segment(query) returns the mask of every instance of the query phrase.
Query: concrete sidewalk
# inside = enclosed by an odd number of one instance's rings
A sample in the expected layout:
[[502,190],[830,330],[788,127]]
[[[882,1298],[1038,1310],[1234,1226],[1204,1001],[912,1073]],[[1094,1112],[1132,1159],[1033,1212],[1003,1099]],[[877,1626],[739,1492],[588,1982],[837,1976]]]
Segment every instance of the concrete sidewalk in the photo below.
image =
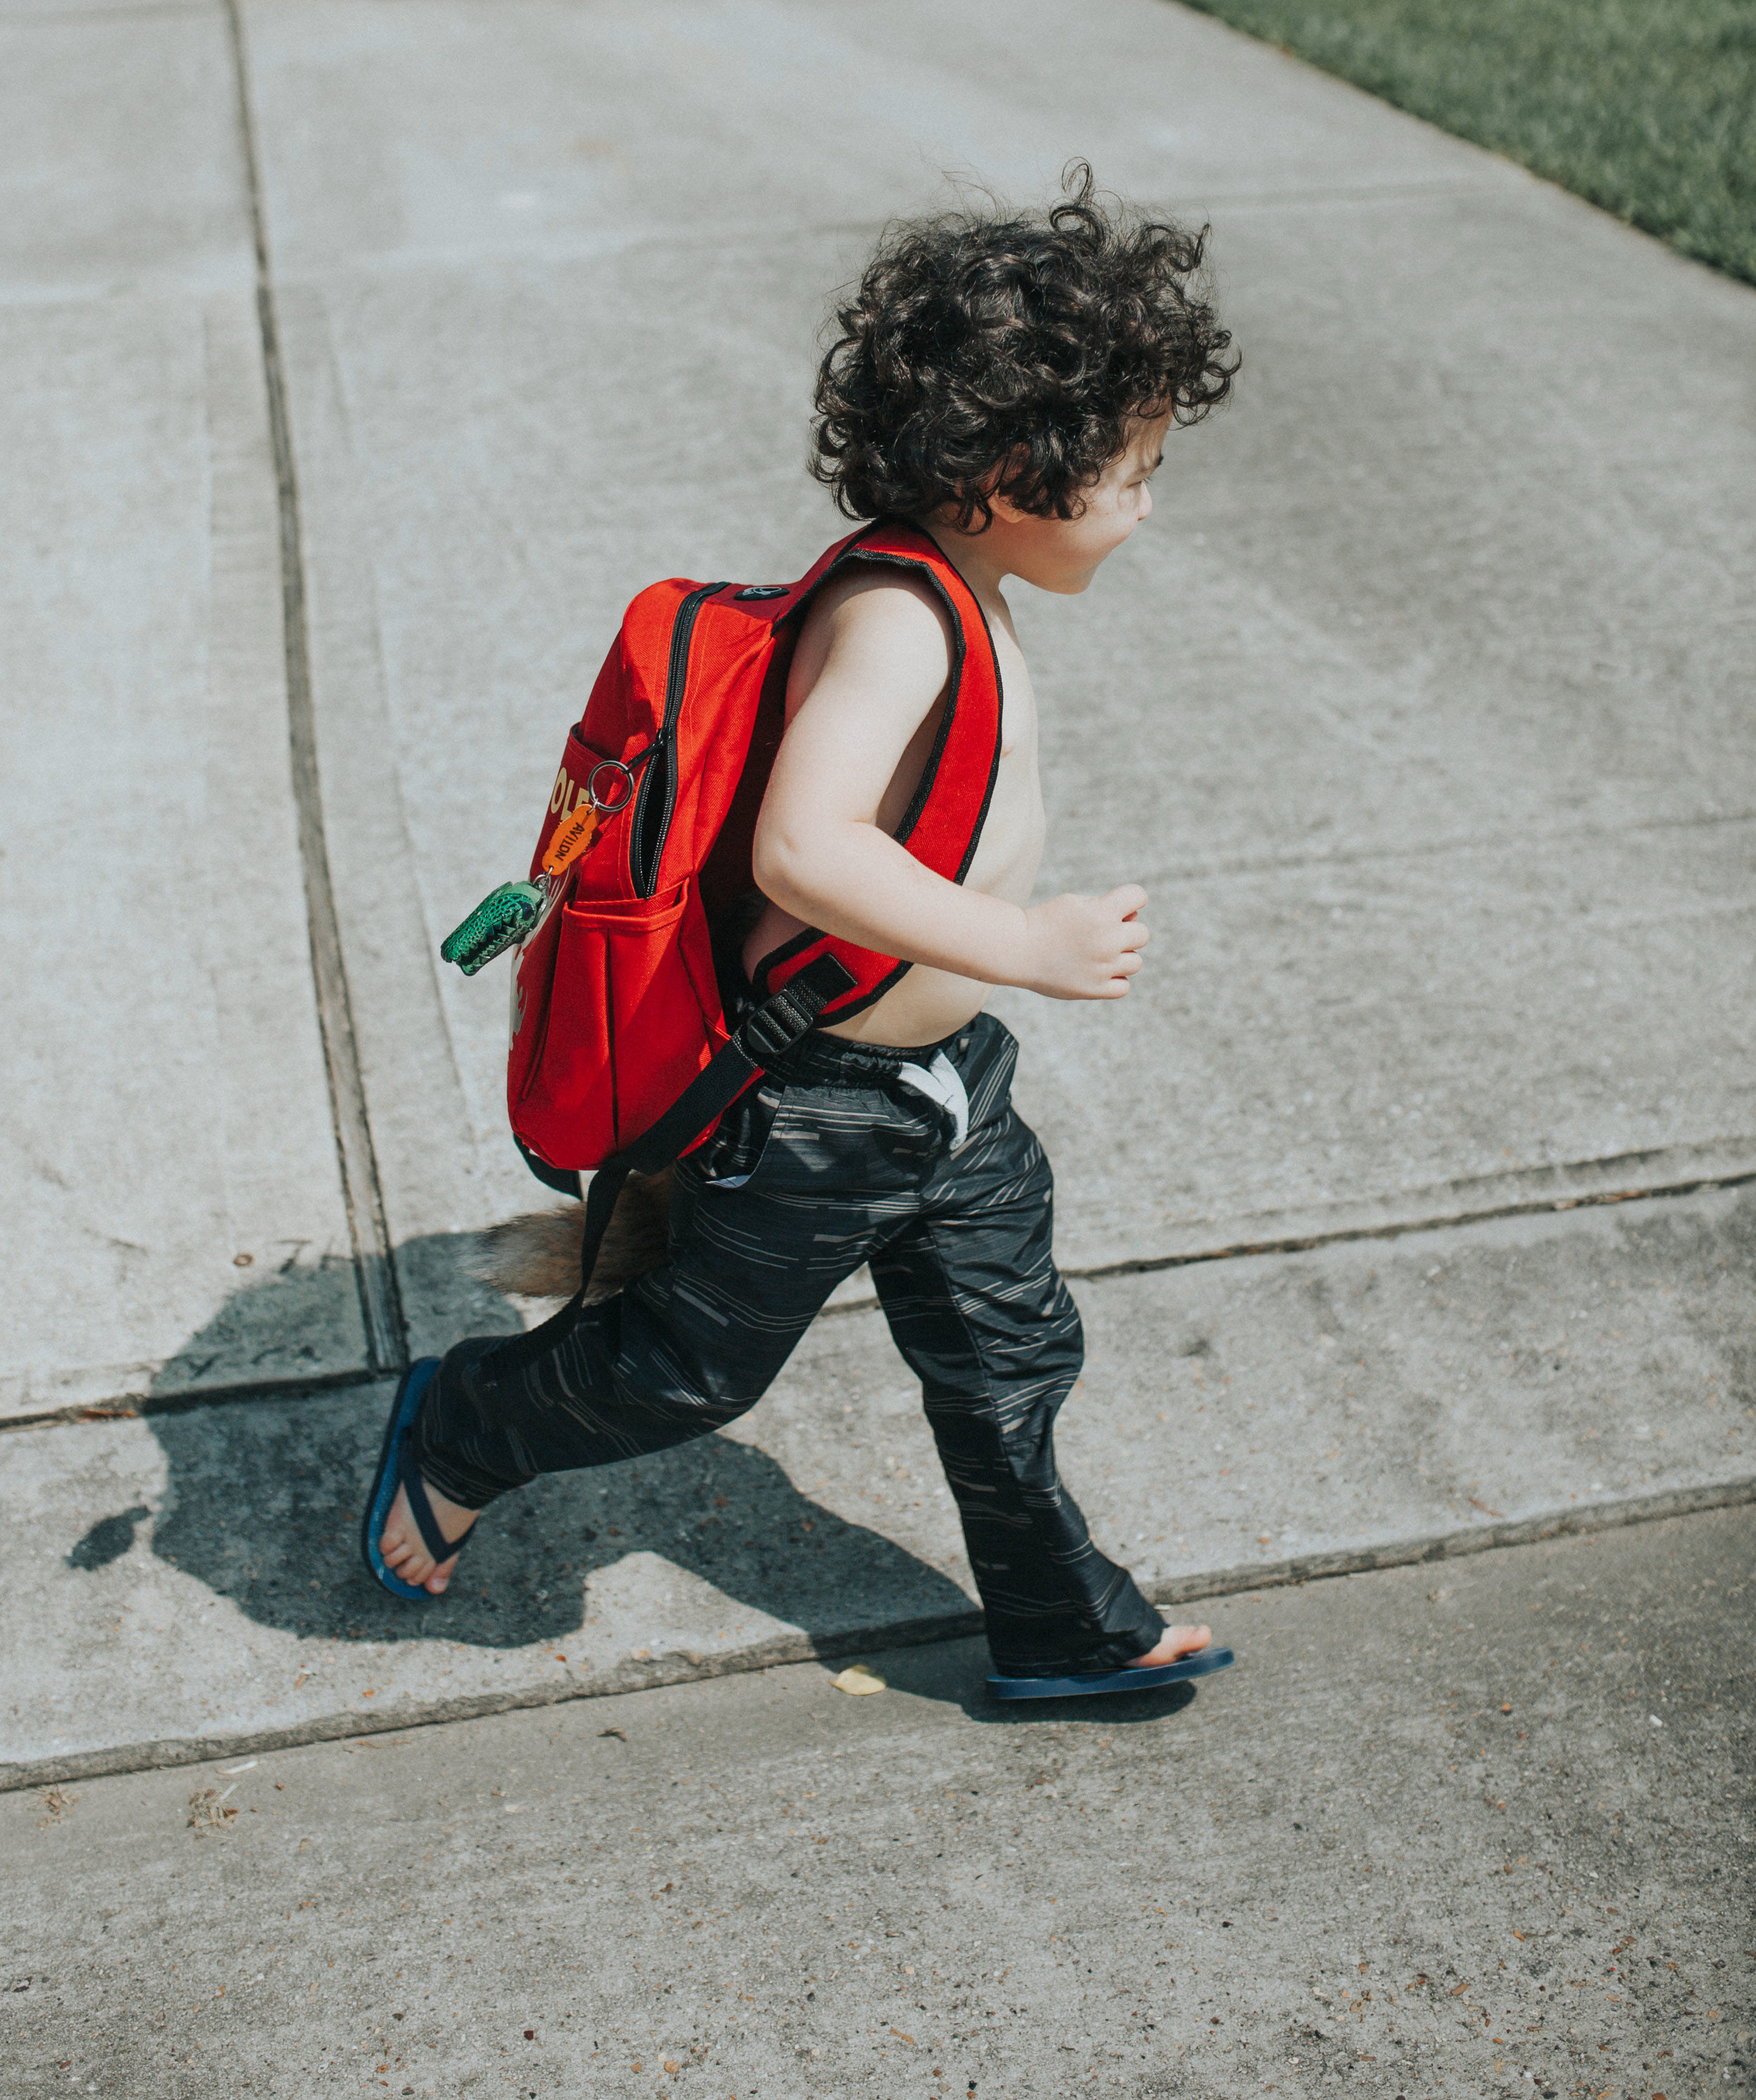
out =
[[1047,5],[1008,11],[1013,63],[992,77],[990,10],[807,5],[582,12],[566,6],[272,6],[249,20],[307,519],[326,807],[381,1171],[417,1348],[460,1333],[446,1237],[530,1199],[504,1132],[500,998],[433,963],[437,939],[526,852],[533,801],[628,596],[655,574],[794,576],[838,527],[801,469],[815,326],[887,212],[934,202],[948,166],[1036,196],[1076,149],[1120,188],[1215,223],[1219,288],[1251,362],[1234,409],[1173,446],[1157,516],[1080,602],[1017,597],[1045,704],[1053,889],[1140,876],[1155,893],[1155,965],[1119,1013],[1002,999],[1026,1045],[1019,1096],[1059,1163],[1061,1254],[1075,1268],[1219,1246],[1361,1214],[1446,1215],[1450,1183],[1589,1172],[1595,1160],[1657,1153],[1641,1185],[1754,1169],[1749,858],[1756,776],[1745,706],[1753,627],[1739,581],[1756,552],[1756,441],[1741,416],[1756,299],[1526,177],[1199,17],[1146,0],[1068,20]]
[[[169,1374],[178,1384],[319,1379],[364,1361],[352,1286],[297,1331],[253,1317],[249,1280],[270,1273],[307,1276],[351,1259],[311,982],[305,897],[289,777],[279,540],[231,51],[220,9],[46,10],[0,7],[0,344],[4,564],[0,614],[8,635],[0,929],[9,961],[0,1255],[11,1282],[0,1316],[0,1416],[26,1415],[143,1394]],[[192,1361],[187,1344],[235,1306],[232,1346]]]
[[[1453,1538],[1749,1491],[1749,1224],[1734,1185],[1756,1175],[1749,693],[1756,442],[1745,412],[1756,298],[1498,161],[1161,0],[1066,11],[976,5],[578,7],[554,0],[254,0],[235,52],[224,9],[0,8],[11,194],[0,275],[18,582],[3,899],[19,1003],[7,1115],[6,1414],[7,1580],[32,1610],[8,1630],[7,1759],[14,1776],[297,1733],[574,1691],[962,1621],[967,1577],[897,1364],[869,1314],[838,1313],[744,1430],[628,1482],[554,1482],[497,1520],[477,1596],[413,1623],[359,1589],[350,1534],[382,1401],[375,1373],[513,1316],[467,1280],[475,1232],[536,1196],[504,1137],[503,982],[440,972],[437,940],[526,854],[540,792],[627,596],[657,574],[793,576],[838,527],[801,468],[815,325],[887,214],[931,205],[949,169],[1036,197],[1075,152],[1116,188],[1212,223],[1219,293],[1248,360],[1235,404],[1172,447],[1157,514],[1083,600],[1018,603],[1045,709],[1052,889],[1142,878],[1153,890],[1154,966],[1120,1012],[1001,1000],[1024,1047],[1019,1097],[1058,1162],[1059,1238],[1098,1343],[1067,1429],[1070,1470],[1103,1536],[1168,1596]],[[289,450],[278,459],[266,372],[280,370]],[[288,712],[314,738],[315,775],[288,762]],[[308,607],[288,656],[281,594],[289,575]],[[579,1542],[607,1488],[620,1513]]]
[[977,1642],[870,1656],[888,1691],[845,1698],[816,1665],[0,1799],[0,1891],[13,2094],[298,2099],[345,2092],[684,2100],[889,2100],[914,2094],[994,2100],[1237,2100],[1270,2089],[1282,2096],[1690,2096],[1748,2092],[1756,2015],[1749,1955],[1752,1512],[1743,1511],[1231,1599],[1215,1616],[1239,1665],[1192,1688],[1041,1711],[985,1703]]
[[[357,1558],[357,1485],[374,1465],[387,1388],[13,1433],[0,1516],[12,1604],[0,1786],[31,1784],[588,1696],[978,1627],[961,1537],[913,1384],[874,1312],[820,1321],[768,1399],[731,1432],[615,1471],[548,1478],[495,1510],[460,1582],[442,1604],[411,1609],[382,1595]],[[1346,1568],[1470,1555],[1500,1542],[1756,1498],[1756,1445],[1743,1384],[1756,1311],[1756,1196],[1725,1193],[1418,1234],[1295,1255],[1208,1264],[1080,1286],[1089,1359],[1058,1438],[1065,1469],[1101,1542],[1166,1604]]]

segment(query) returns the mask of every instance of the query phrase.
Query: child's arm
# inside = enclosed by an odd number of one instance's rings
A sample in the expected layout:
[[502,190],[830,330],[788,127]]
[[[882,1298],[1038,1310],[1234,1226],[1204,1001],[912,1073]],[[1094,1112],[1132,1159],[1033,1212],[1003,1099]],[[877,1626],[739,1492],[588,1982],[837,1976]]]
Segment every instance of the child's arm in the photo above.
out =
[[808,688],[792,715],[777,756],[755,834],[753,872],[762,893],[800,920],[871,949],[990,983],[1012,984],[1064,999],[1121,998],[1149,935],[1136,917],[1146,893],[1129,885],[1099,898],[1063,895],[1029,908],[949,881],[924,867],[879,826],[881,804],[909,744],[948,682],[951,661],[948,621],[923,586],[887,580],[883,587],[857,590],[833,605],[800,642]]

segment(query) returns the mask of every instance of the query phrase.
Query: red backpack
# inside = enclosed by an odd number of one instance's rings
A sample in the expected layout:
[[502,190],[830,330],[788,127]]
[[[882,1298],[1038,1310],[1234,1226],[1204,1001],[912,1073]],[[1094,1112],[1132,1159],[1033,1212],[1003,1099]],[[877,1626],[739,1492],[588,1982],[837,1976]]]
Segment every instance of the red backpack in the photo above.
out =
[[[627,1171],[654,1172],[706,1138],[728,1106],[772,1060],[818,1022],[844,1018],[873,1004],[910,965],[809,928],[764,958],[755,974],[758,1005],[729,1030],[715,967],[715,939],[733,905],[751,891],[755,826],[784,726],[787,674],[806,604],[828,576],[854,561],[892,564],[929,580],[949,613],[953,638],[952,673],[938,739],[896,836],[925,866],[960,882],[974,857],[998,765],[1001,682],[985,619],[967,585],[930,536],[904,523],[885,520],[831,546],[799,582],[786,586],[662,581],[634,598],[566,745],[522,898],[530,914],[515,962],[507,1097],[513,1132],[529,1166],[548,1185],[578,1195],[579,1168],[596,1168],[586,1227],[585,1273]],[[478,968],[505,939],[468,957],[454,951],[479,913],[445,944],[446,956]]]

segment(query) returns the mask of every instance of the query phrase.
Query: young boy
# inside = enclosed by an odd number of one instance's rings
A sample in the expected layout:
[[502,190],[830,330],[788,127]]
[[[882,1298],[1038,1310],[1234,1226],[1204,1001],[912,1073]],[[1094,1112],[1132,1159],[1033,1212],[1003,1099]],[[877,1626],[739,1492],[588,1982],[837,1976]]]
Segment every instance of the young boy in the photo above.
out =
[[[1226,333],[1192,287],[1203,240],[1100,200],[1083,165],[1044,218],[950,216],[894,229],[867,269],[819,372],[814,470],[852,518],[901,518],[924,529],[963,578],[987,619],[1004,690],[1000,763],[975,857],[961,885],[930,871],[893,837],[928,761],[953,670],[953,632],[939,594],[910,571],[852,561],[811,600],[790,669],[786,728],[763,805],[753,855],[760,913],[742,948],[746,973],[808,926],[913,964],[889,991],[851,1019],[809,1033],[676,1168],[668,1263],[595,1307],[539,1353],[489,1337],[452,1349],[423,1401],[411,1446],[444,1542],[460,1544],[481,1508],[540,1472],[636,1457],[722,1426],[755,1404],[835,1285],[866,1260],[896,1343],[915,1371],[962,1521],[997,1670],[1032,1679],[1165,1664],[1207,1645],[1207,1627],[1167,1626],[1126,1573],[1098,1551],[1055,1471],[1051,1425],[1082,1364],[1080,1318],[1051,1259],[1051,1173],[1039,1145],[1009,1105],[1015,1041],[983,1008],[993,984],[1100,1002],[1124,997],[1148,940],[1138,886],[1029,903],[1045,842],[1034,695],[1001,586],[1011,576],[1056,594],[1083,593],[1105,558],[1146,518],[1166,435],[1224,399],[1236,366]],[[454,1559],[433,1551],[400,1489],[380,1541],[385,1564],[408,1584],[442,1592]]]

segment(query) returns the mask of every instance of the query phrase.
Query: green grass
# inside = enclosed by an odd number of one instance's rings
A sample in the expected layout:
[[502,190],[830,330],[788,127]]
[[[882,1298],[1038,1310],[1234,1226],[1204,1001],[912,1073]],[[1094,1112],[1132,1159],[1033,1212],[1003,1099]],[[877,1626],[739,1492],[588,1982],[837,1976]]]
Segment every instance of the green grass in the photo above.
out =
[[1191,0],[1193,4],[1249,33],[1280,46],[1411,112],[1516,161],[1695,257],[1756,283],[1756,0]]

